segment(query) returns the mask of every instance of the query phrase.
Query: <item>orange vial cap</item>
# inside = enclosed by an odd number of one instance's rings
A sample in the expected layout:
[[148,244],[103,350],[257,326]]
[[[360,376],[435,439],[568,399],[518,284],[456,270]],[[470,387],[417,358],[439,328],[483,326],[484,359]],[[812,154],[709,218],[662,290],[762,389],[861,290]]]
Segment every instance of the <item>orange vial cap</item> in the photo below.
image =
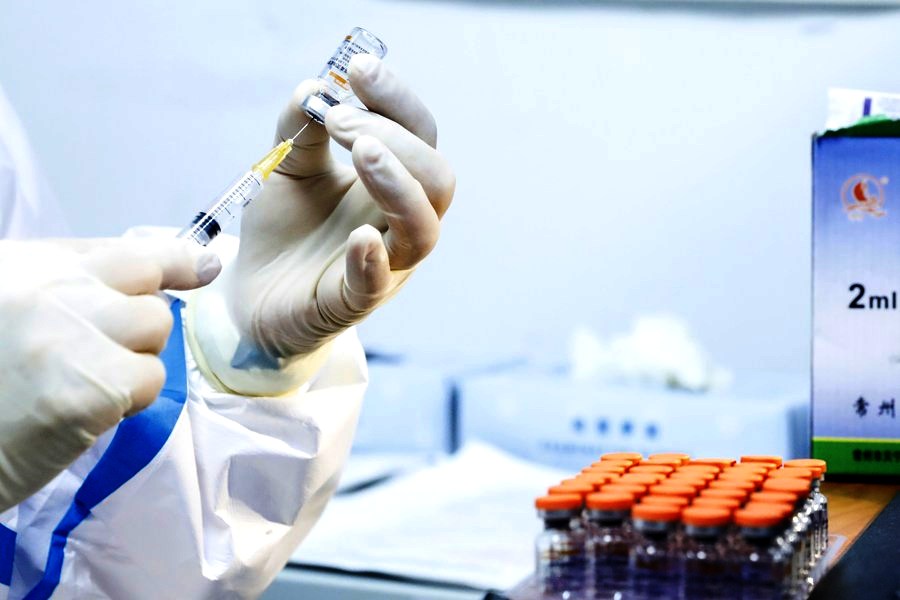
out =
[[665,479],[664,475],[657,473],[636,473],[632,470],[620,477],[618,482],[631,484],[631,483],[648,486],[657,484]]
[[632,512],[632,519],[648,521],[673,522],[679,519],[682,509],[678,506],[662,504],[638,504],[633,507]]
[[665,453],[657,453],[649,455],[647,458],[651,460],[660,459],[670,460],[674,459],[679,461],[679,465],[684,464],[690,459],[690,455],[685,453],[669,452]]
[[577,480],[584,483],[592,486],[597,491],[601,486],[618,479],[617,475],[610,473],[583,473],[576,477]]
[[709,507],[724,508],[732,511],[737,510],[740,506],[740,501],[733,498],[701,497],[695,498],[691,506],[704,506]]
[[673,468],[677,468],[683,464],[681,460],[676,458],[650,458],[640,461],[639,466],[669,466]]
[[628,472],[631,473],[657,473],[663,475],[668,475],[675,470],[673,466],[660,464],[646,464],[642,463],[631,468]]
[[634,504],[634,499],[632,495],[627,493],[609,492],[590,493],[586,498],[585,503],[587,508],[593,510],[613,511],[616,510],[629,510]]
[[747,498],[748,494],[745,490],[733,489],[708,489],[701,491],[700,495],[703,497],[732,498],[742,502]]
[[741,463],[769,463],[773,464],[777,467],[781,466],[783,462],[783,458],[781,456],[773,455],[746,455],[740,457]]
[[731,479],[721,480],[712,481],[709,485],[709,489],[739,489],[749,494],[750,492],[755,491],[757,486],[754,482],[742,479]]
[[692,506],[682,510],[681,520],[685,525],[701,527],[713,527],[727,525],[731,519],[731,511],[725,508],[721,508],[702,506]]
[[696,471],[717,474],[723,470],[719,465],[703,464],[694,464],[692,460],[686,464],[678,468],[675,472],[694,472]]
[[562,483],[548,488],[548,494],[552,495],[561,494],[567,495],[570,494],[575,494],[583,496],[593,492],[594,490],[593,486],[585,483]]
[[602,460],[591,463],[592,467],[601,466],[605,467],[610,466],[620,466],[626,469],[628,469],[635,461],[627,460]]
[[753,502],[786,503],[792,505],[796,504],[799,494],[781,491],[763,491],[751,494],[750,501]]
[[771,510],[751,509],[738,510],[734,514],[734,523],[740,527],[765,528],[778,526],[784,518],[778,510],[773,507]]
[[763,482],[762,490],[767,491],[782,491],[794,493],[800,495],[807,495],[811,487],[811,483],[808,479],[790,478],[770,478]]
[[806,459],[796,459],[785,461],[784,466],[787,467],[797,467],[802,468],[817,469],[824,474],[827,470],[827,464],[825,460],[808,458]]
[[583,503],[582,496],[575,494],[555,494],[538,497],[535,501],[535,507],[540,510],[576,510],[581,508]]
[[792,514],[794,509],[792,504],[785,503],[765,502],[758,502],[750,501],[742,508],[749,510],[765,510],[776,509],[782,514],[782,518],[786,518],[787,516]]
[[690,503],[689,499],[678,496],[667,496],[651,495],[653,494],[645,496],[641,500],[641,504],[661,504],[682,507],[686,507]]
[[582,473],[589,472],[610,472],[618,474],[622,474],[626,471],[627,467],[618,464],[612,463],[604,465],[603,463],[599,463],[582,469]]
[[692,487],[696,490],[705,489],[709,483],[709,481],[700,477],[691,477],[683,476],[675,479],[670,478],[664,481],[663,484],[670,485],[684,485]]
[[643,496],[647,493],[647,486],[636,484],[621,483],[615,482],[617,483],[610,483],[603,487],[603,492],[614,492],[630,494],[633,498],[637,499]]
[[717,457],[715,458],[700,458],[691,460],[686,464],[691,465],[710,465],[719,467],[720,470],[731,466],[736,463],[735,459]]
[[654,495],[669,496],[677,496],[689,499],[693,498],[696,494],[696,489],[692,486],[686,485],[682,485],[672,482],[674,483],[666,483],[653,486],[650,489],[650,493]]
[[608,453],[601,455],[601,461],[618,460],[626,460],[634,463],[638,462],[643,458],[642,454],[635,452],[614,452],[612,453]]
[[795,467],[786,467],[784,468],[778,469],[771,471],[768,475],[768,479],[781,478],[787,478],[791,477],[807,479],[813,479],[814,473],[811,469]]
[[724,472],[719,476],[719,480],[726,481],[748,481],[757,486],[763,482],[765,478],[765,475],[749,471],[739,471],[728,471]]
[[771,470],[768,465],[769,463],[739,463],[725,470],[724,472],[751,472],[764,475],[766,474]]
[[707,483],[716,479],[716,475],[717,474],[705,471],[682,471],[680,470],[673,473],[669,476],[669,481],[682,480],[701,480]]

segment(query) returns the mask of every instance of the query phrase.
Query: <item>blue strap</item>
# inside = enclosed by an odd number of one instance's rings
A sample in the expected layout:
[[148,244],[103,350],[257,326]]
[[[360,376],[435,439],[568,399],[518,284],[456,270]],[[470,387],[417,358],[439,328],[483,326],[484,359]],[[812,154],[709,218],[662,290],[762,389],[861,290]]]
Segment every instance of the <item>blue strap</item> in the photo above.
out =
[[41,579],[26,596],[24,600],[44,600],[50,598],[59,582],[62,570],[65,548],[69,534],[82,522],[90,517],[91,510],[144,468],[162,448],[178,420],[187,396],[187,378],[181,316],[182,301],[174,300],[171,307],[174,319],[172,332],[161,356],[166,368],[167,376],[162,392],[152,405],[136,415],[121,421],[110,444],[76,493],[70,507],[53,532],[44,573]]
[[16,540],[17,535],[16,532],[4,525],[0,524],[0,584],[7,586],[11,583]]

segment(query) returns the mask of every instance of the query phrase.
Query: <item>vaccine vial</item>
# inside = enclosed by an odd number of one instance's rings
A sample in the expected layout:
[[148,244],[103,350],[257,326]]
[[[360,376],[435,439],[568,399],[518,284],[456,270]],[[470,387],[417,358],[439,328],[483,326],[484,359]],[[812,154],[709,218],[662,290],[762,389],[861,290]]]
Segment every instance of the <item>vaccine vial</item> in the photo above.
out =
[[764,506],[756,508],[735,511],[734,522],[738,530],[738,537],[731,551],[730,559],[737,573],[739,592],[731,596],[743,600],[766,600],[791,597],[792,556],[791,547],[778,536],[783,532],[784,513],[774,505]]
[[558,595],[564,598],[579,594],[587,588],[587,579],[586,530],[576,525],[581,514],[583,503],[582,495],[574,494],[553,494],[536,498],[535,505],[544,523],[544,529],[537,539],[535,546],[535,568],[538,586],[543,594]]
[[763,491],[777,491],[795,494],[797,499],[796,506],[787,536],[795,548],[796,576],[797,580],[796,584],[798,592],[802,595],[808,594],[812,587],[811,574],[815,561],[812,549],[812,530],[808,503],[811,486],[810,480],[800,478],[781,477],[767,479],[763,485]]
[[820,521],[821,517],[820,507],[816,498],[815,483],[819,474],[817,469],[811,469],[803,467],[785,466],[786,467],[770,474],[769,479],[797,479],[808,484],[809,491],[799,509],[804,519],[809,521],[809,537],[810,569],[821,554],[821,541],[822,529]]
[[678,525],[681,509],[677,506],[657,504],[638,504],[632,510],[632,521],[635,533],[635,540],[631,548],[629,559],[631,597],[637,600],[665,598],[677,598],[680,589],[677,549],[678,543]]
[[661,598],[686,600],[807,598],[823,570],[822,557],[827,547],[827,500],[820,489],[826,463],[813,459],[784,460],[775,455],[743,456],[740,463],[728,458],[690,459],[686,454],[668,453],[643,459],[639,453],[608,453],[573,477],[547,489],[549,494],[535,501],[545,526],[536,543],[536,575],[521,584],[525,594],[510,596],[518,600],[554,599],[563,600],[639,600]]
[[318,77],[321,87],[319,92],[306,98],[300,106],[308,116],[320,124],[324,124],[325,114],[331,107],[351,99],[355,95],[349,83],[349,67],[351,58],[358,54],[371,54],[382,59],[387,53],[387,46],[372,33],[360,27],[355,27],[344,39],[332,56],[328,61]]
[[727,555],[728,541],[726,537],[731,519],[731,511],[723,507],[691,506],[683,510],[681,517],[684,532],[678,554],[681,570],[681,598],[725,599],[736,597],[729,575],[729,567]]
[[828,501],[821,489],[821,485],[824,479],[824,474],[827,469],[827,464],[824,460],[816,459],[797,459],[784,462],[786,468],[807,468],[813,471],[812,489],[811,496],[814,528],[816,532],[814,545],[816,558],[820,558],[827,550],[828,544]]
[[628,596],[628,576],[630,547],[633,539],[630,517],[631,509],[634,503],[633,495],[627,493],[601,492],[588,495],[586,499],[586,514],[588,521],[588,534],[587,547],[589,563],[589,576],[591,583],[590,598],[614,600]]

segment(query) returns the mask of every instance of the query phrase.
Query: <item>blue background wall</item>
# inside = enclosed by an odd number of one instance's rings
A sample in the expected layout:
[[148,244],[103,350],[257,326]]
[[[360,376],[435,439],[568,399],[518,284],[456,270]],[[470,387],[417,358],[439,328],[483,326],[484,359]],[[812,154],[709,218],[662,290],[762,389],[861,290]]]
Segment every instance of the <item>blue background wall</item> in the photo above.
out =
[[591,3],[359,1],[329,2],[56,2],[42,0],[4,4],[0,21],[0,80],[29,130],[37,153],[75,233],[111,236],[136,223],[180,225],[270,143],[275,118],[297,81],[315,74],[350,26],[368,26],[389,44],[389,64],[411,82],[438,117],[441,148],[455,165],[460,185],[439,248],[401,296],[362,328],[368,345],[390,350],[453,354],[475,348],[497,354],[531,353],[549,362],[561,360],[570,327],[582,322],[606,333],[626,329],[635,313],[664,311],[686,316],[718,361],[732,366],[804,370],[808,364],[810,205],[809,135],[824,123],[826,87],[839,86],[899,90],[900,13],[891,11],[700,5],[665,6]]

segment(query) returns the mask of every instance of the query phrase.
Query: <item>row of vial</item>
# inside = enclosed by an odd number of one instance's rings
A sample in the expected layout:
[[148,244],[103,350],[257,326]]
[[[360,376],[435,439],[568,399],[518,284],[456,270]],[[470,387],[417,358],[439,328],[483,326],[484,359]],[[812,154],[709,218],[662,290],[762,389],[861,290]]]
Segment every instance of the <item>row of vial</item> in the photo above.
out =
[[538,587],[544,598],[612,598],[747,599],[806,598],[814,584],[814,568],[826,551],[828,542],[828,502],[820,487],[827,464],[814,458],[783,461],[779,456],[743,456],[739,461],[723,458],[693,459],[682,453],[655,454],[645,459],[639,453],[610,453],[583,470],[580,474],[551,488],[535,502],[545,527],[536,544],[536,574]]

